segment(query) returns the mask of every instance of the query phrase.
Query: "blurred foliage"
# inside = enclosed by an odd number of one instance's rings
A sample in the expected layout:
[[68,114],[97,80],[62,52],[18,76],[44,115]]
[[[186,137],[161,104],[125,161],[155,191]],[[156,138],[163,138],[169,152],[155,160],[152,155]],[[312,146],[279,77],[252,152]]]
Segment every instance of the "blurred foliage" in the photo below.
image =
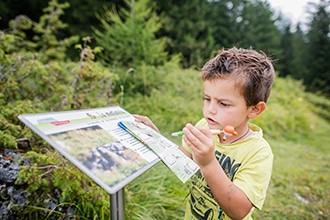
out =
[[[120,62],[125,63],[125,67],[136,68],[141,60],[147,64],[159,65],[168,57],[181,54],[180,65],[185,68],[196,67],[200,68],[219,48],[236,46],[245,48],[249,47],[266,52],[276,60],[275,66],[281,76],[290,76],[303,82],[308,91],[319,92],[329,97],[329,78],[330,36],[330,1],[307,2],[304,21],[295,24],[285,13],[275,10],[270,2],[262,0],[247,1],[235,0],[193,0],[189,1],[163,0],[148,1],[144,0],[101,0],[97,1],[79,0],[59,0],[59,8],[46,16],[42,14],[51,9],[53,0],[27,0],[23,2],[18,0],[1,0],[0,5],[0,28],[6,30],[8,22],[14,27],[19,26],[18,32],[22,29],[30,29],[33,24],[32,20],[40,18],[39,25],[34,28],[35,33],[28,32],[24,33],[29,41],[24,41],[26,48],[37,47],[41,50],[48,51],[44,55],[44,59],[54,58],[63,59],[63,46],[78,42],[77,36],[90,36],[97,39],[90,46],[101,45],[104,49],[102,59],[106,61],[106,65],[117,68]],[[77,60],[75,50],[71,48],[66,48],[66,59]],[[53,21],[58,22],[57,27],[64,27],[67,23],[70,28],[63,29],[49,29],[49,24],[55,28]],[[64,22],[59,22],[56,17],[61,16]],[[60,48],[54,49],[55,43]],[[54,35],[49,37],[49,32]]]

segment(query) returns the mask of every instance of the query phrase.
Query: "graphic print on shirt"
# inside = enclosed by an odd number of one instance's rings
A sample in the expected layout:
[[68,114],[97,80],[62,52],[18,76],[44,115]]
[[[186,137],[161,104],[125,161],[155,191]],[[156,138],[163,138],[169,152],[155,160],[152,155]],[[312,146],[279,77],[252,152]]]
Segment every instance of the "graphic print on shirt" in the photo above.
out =
[[[215,201],[210,189],[200,171],[198,171],[192,178],[192,186],[190,194],[190,203],[193,219],[204,220],[216,220],[221,219],[222,212],[219,206],[216,201]],[[216,150],[215,155],[221,166],[224,171],[228,177],[232,181],[238,169],[241,165],[241,163],[237,163],[235,160],[224,154]]]

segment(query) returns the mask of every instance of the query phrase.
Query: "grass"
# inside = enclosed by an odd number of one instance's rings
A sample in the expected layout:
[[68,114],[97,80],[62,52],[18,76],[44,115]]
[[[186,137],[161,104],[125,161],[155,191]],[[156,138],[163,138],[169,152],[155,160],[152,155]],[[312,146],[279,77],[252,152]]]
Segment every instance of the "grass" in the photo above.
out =
[[126,202],[126,215],[127,219],[132,219],[136,220],[141,219],[157,219],[161,220],[176,219],[182,219],[184,212],[184,200],[187,194],[189,185],[181,183],[164,164],[158,163],[157,165],[134,181],[125,188]]
[[[265,136],[271,145],[275,157],[272,177],[266,200],[262,211],[255,211],[253,219],[330,219],[330,193],[329,189],[330,181],[329,173],[330,167],[328,160],[330,151],[329,145],[330,141],[330,127],[329,118],[330,100],[313,94],[306,93],[300,82],[287,78],[277,78],[269,102],[267,110],[254,122],[263,128]],[[159,87],[148,96],[137,95],[133,97],[124,97],[125,103],[123,107],[133,113],[148,115],[158,126],[163,134],[179,144],[180,140],[168,136],[172,131],[179,130],[186,122],[196,123],[201,116],[202,100],[202,85],[197,71],[191,70],[178,70],[166,75],[162,80]],[[184,214],[184,202],[189,189],[189,183],[183,185],[161,162],[126,187],[126,219],[182,219]]]

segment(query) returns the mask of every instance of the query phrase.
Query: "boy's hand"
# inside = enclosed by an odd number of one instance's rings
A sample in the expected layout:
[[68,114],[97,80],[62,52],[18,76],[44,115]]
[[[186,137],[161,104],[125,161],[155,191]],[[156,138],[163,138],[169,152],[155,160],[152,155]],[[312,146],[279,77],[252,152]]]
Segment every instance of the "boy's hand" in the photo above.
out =
[[159,133],[160,133],[160,132],[156,125],[146,116],[136,115],[132,115],[134,116],[136,121],[139,122],[143,123],[148,126],[155,130]]
[[195,127],[191,124],[187,124],[183,130],[184,134],[183,138],[185,142],[192,151],[192,157],[197,164],[201,167],[209,165],[215,158],[214,149],[214,145],[215,145],[213,136],[207,127]]

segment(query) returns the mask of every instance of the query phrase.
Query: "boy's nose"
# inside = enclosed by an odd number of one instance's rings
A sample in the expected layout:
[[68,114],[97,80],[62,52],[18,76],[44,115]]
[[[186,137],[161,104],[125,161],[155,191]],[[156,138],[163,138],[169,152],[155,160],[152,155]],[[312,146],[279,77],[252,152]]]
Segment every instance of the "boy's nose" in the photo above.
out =
[[213,114],[216,114],[216,107],[214,103],[210,103],[210,105],[208,107],[208,111]]

